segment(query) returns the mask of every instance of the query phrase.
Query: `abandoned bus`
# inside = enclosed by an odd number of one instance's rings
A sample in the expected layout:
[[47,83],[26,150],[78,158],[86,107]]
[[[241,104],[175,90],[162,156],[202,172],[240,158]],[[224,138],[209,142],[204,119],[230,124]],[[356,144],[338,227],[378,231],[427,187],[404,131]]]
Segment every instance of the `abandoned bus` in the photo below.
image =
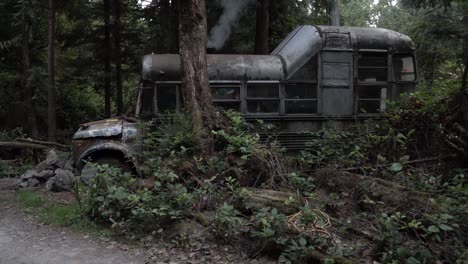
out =
[[[341,128],[358,120],[376,118],[385,109],[387,100],[399,100],[400,94],[413,91],[417,79],[414,44],[408,36],[387,29],[304,25],[297,28],[287,36],[270,55],[239,55],[207,54],[208,71],[212,94],[213,103],[219,107],[240,111],[248,121],[260,119],[274,124],[279,132],[277,138],[282,145],[290,149],[301,149],[311,138],[311,134],[302,132],[318,131],[328,125]],[[178,54],[153,54],[144,56],[135,117],[144,120],[169,111],[175,111],[181,107],[181,62]],[[95,122],[81,127],[74,137],[74,158],[77,165],[85,158],[110,154],[124,157],[135,151],[136,138],[139,133],[136,125],[120,119],[113,121]]]

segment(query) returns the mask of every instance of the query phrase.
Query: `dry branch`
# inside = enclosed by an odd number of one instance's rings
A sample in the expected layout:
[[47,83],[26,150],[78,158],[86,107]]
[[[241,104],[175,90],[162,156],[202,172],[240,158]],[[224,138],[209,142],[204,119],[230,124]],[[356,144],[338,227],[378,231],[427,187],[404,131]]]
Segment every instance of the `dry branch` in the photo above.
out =
[[450,158],[454,158],[456,156],[454,155],[440,155],[436,157],[434,157],[426,158],[414,160],[411,160],[404,163],[404,165],[406,165],[420,163],[428,162],[433,161],[437,161]]
[[457,152],[461,155],[468,159],[468,151],[464,151],[466,150],[458,146],[452,142],[448,140],[445,140],[446,144],[451,148]]
[[35,144],[42,145],[46,146],[59,148],[65,150],[70,150],[71,148],[70,146],[54,142],[42,141],[29,138],[18,138],[15,140],[22,142],[32,143]]
[[457,123],[455,123],[454,127],[459,131],[462,136],[463,137],[467,139],[468,139],[468,129],[467,131],[464,127]]

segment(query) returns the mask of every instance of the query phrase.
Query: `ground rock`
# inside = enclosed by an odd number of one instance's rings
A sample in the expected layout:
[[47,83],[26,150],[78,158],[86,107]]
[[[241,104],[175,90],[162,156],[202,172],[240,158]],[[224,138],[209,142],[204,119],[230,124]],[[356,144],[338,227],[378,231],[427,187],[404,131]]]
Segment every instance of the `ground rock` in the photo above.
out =
[[34,169],[29,169],[31,170],[26,171],[20,178],[24,180],[26,180],[36,177],[38,173],[38,171]]
[[[29,169],[31,170],[26,171],[18,180],[16,183],[17,186],[21,188],[33,187],[37,186],[39,184],[37,183],[36,185],[36,178],[38,174],[38,171],[34,169]],[[31,186],[31,185],[35,185],[35,186]]]
[[55,176],[47,180],[46,185],[46,190],[48,191],[57,192],[64,191],[68,191],[72,190],[72,187],[75,181],[75,177],[73,173],[70,171],[62,169],[56,169],[55,172]]
[[55,175],[55,172],[52,170],[44,170],[40,172],[36,175],[36,178],[40,179],[38,180],[46,181]]
[[16,184],[18,187],[23,188],[27,188],[28,186],[28,181],[26,180],[24,181],[21,179],[20,178]]
[[65,162],[65,163],[62,168],[66,170],[73,171],[73,159],[71,158],[69,159]]
[[55,169],[59,167],[58,165],[59,163],[59,159],[55,150],[51,149],[47,154],[46,159],[38,164],[36,167],[37,172],[38,171],[41,171],[51,169]]
[[40,185],[40,181],[39,180],[35,178],[30,178],[32,179],[28,179],[27,183],[27,187],[36,187]]

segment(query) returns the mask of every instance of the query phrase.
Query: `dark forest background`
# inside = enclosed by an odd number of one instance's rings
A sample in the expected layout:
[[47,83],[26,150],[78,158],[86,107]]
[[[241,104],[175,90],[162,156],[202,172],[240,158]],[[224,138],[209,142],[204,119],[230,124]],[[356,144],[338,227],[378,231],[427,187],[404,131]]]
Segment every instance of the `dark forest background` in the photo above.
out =
[[[80,123],[129,112],[134,104],[142,56],[149,53],[178,53],[177,25],[178,13],[177,1],[163,0],[144,1],[130,0],[3,0],[0,4],[0,130],[20,127],[26,133],[35,138],[47,138],[48,118],[56,113],[56,136],[54,126],[49,121],[49,140],[67,141]],[[287,34],[298,25],[336,23],[336,15],[341,26],[381,27],[395,30],[410,36],[416,44],[418,59],[420,89],[458,89],[464,69],[463,41],[467,28],[463,15],[466,10],[465,1],[446,1],[328,0],[295,0],[279,1],[267,0],[255,1],[242,1],[244,5],[232,21],[231,34],[218,53],[230,53],[259,54],[271,52]],[[229,1],[207,0],[208,33],[218,22],[222,14],[230,9]],[[52,60],[53,75],[48,69]],[[48,108],[48,101],[57,103]]]

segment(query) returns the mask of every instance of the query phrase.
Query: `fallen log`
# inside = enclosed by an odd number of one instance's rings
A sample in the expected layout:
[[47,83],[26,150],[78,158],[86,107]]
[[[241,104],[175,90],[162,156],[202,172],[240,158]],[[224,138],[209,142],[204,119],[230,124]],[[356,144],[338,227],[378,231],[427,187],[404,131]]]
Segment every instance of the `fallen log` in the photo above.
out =
[[243,209],[257,211],[263,208],[267,207],[276,208],[280,213],[287,214],[297,213],[300,209],[302,202],[300,198],[296,193],[290,192],[277,191],[273,190],[256,188],[246,188],[245,196],[243,200]]
[[15,140],[22,142],[24,142],[36,144],[48,146],[59,148],[65,150],[70,150],[71,148],[70,146],[54,142],[42,141],[29,138],[18,138]]
[[382,202],[385,207],[393,210],[408,213],[414,215],[419,215],[431,212],[439,211],[438,206],[431,202],[431,198],[438,198],[429,193],[422,192],[411,189],[390,181],[378,178],[338,171],[322,171],[315,176],[317,187],[333,192],[343,191],[344,192],[353,193],[354,197],[358,202],[366,199],[366,197],[376,201]]
[[37,149],[39,150],[51,148],[49,146],[33,143],[15,142],[0,142],[0,148],[7,148],[26,149]]

